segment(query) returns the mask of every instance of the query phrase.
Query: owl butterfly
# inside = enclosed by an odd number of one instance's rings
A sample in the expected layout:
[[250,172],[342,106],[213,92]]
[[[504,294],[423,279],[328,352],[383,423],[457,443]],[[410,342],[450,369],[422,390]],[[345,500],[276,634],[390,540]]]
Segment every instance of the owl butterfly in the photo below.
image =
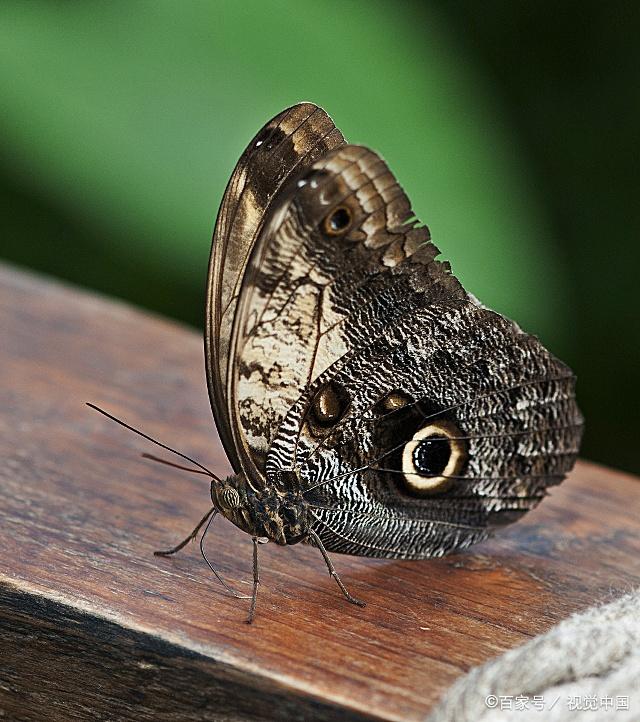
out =
[[218,431],[235,473],[222,481],[210,471],[212,508],[186,541],[161,555],[176,552],[219,512],[254,538],[254,587],[249,622],[254,616],[258,584],[257,545],[262,537],[281,545],[307,542],[319,548],[331,573],[350,602],[362,604],[347,592],[328,557],[328,551],[374,557],[425,559],[470,546],[536,506],[552,485],[558,484],[575,463],[583,422],[574,397],[575,379],[570,369],[511,321],[483,306],[462,287],[413,213],[408,199],[384,161],[368,148],[348,144],[323,109],[304,102],[281,113],[265,125],[243,153],[228,184],[215,227],[207,285],[205,348],[208,387]]

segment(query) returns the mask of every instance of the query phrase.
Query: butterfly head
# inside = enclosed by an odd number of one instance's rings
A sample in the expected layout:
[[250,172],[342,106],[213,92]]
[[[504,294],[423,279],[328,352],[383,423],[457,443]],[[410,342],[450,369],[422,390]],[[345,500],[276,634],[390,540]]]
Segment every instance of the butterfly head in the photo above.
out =
[[224,480],[212,479],[210,490],[212,503],[219,513],[243,531],[254,536],[265,536],[254,512],[255,502],[255,497],[243,473],[227,476]]
[[239,474],[227,476],[223,481],[212,479],[210,490],[212,503],[219,512],[227,518],[238,525],[236,519],[242,516],[242,509],[247,506],[247,486],[243,475]]

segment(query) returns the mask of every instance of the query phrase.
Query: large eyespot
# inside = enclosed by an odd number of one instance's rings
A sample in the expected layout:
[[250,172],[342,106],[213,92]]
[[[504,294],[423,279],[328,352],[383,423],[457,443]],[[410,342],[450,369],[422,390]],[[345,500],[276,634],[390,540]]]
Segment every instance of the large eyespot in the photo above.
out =
[[351,227],[353,216],[351,209],[345,205],[340,205],[332,210],[325,218],[323,222],[323,228],[325,233],[330,236],[339,236],[345,234]]
[[315,428],[323,430],[329,429],[336,425],[344,416],[348,409],[350,401],[349,395],[342,385],[333,382],[329,382],[320,388],[314,396],[310,406],[310,421]]
[[404,446],[401,461],[404,480],[409,490],[415,493],[428,495],[443,492],[453,483],[455,476],[459,474],[467,457],[466,444],[460,437],[464,436],[455,424],[445,420],[441,420],[429,424],[416,432],[411,440]]

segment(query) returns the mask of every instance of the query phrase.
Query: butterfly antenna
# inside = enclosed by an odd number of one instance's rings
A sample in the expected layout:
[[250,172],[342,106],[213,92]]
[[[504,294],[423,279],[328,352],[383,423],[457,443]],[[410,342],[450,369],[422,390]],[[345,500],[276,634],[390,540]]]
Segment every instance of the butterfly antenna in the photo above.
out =
[[[162,448],[184,459],[197,466],[204,473],[220,483],[223,481],[215,474],[202,464],[186,455],[164,444],[121,420],[92,403],[86,402],[86,405],[113,421]],[[169,462],[159,459],[156,457],[150,457],[162,463],[175,466]],[[192,468],[186,470],[195,471]]]
[[163,459],[154,455],[145,452],[141,454],[141,457],[147,459],[175,468],[193,473],[195,473],[209,476],[209,473],[199,469],[195,469]]

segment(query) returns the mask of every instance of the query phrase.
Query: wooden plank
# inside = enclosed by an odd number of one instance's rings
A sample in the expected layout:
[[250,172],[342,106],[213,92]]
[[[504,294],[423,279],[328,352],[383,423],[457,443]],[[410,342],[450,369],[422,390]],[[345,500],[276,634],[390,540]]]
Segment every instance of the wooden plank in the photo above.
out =
[[[480,663],[546,629],[574,611],[615,596],[640,583],[640,486],[637,479],[584,462],[537,510],[493,540],[448,558],[422,562],[368,560],[334,555],[334,561],[349,588],[368,603],[366,610],[347,605],[327,575],[318,551],[301,545],[289,548],[262,546],[262,583],[255,625],[245,625],[247,603],[228,596],[208,571],[193,545],[173,559],[154,558],[152,552],[183,539],[209,506],[207,480],[142,460],[139,453],[155,449],[87,408],[84,401],[95,402],[225,474],[229,469],[212,424],[204,378],[201,336],[189,330],[126,306],[0,267],[1,468],[0,709],[9,719],[332,719],[357,719],[420,720],[456,677]],[[207,542],[209,553],[226,579],[238,589],[250,590],[250,539],[220,518]]]

